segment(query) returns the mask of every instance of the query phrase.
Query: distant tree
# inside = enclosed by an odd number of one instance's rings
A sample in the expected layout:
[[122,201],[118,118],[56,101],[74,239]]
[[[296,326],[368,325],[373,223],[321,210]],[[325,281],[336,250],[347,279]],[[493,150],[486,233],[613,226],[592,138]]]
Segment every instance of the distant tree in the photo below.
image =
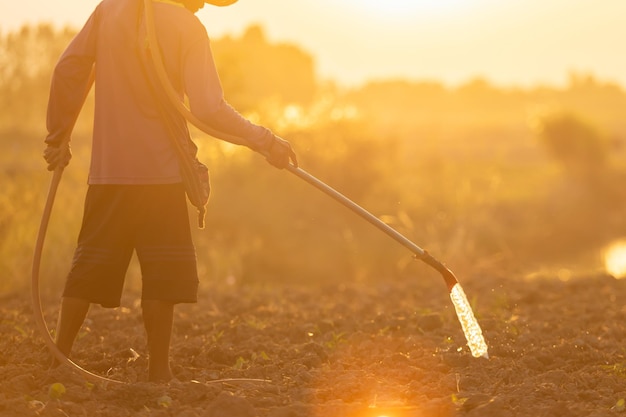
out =
[[62,51],[74,35],[74,31],[68,28],[56,31],[51,24],[40,24],[36,26],[26,25],[16,32],[11,32],[0,38],[0,127],[25,128],[45,127],[45,110],[47,102],[51,72]]
[[[272,102],[280,104],[294,103],[304,105],[312,100],[317,89],[313,58],[297,47],[289,44],[271,44],[266,39],[260,26],[251,26],[239,40],[229,36],[213,41],[213,47],[222,82],[228,99],[238,109],[245,111],[257,110],[263,103]],[[76,31],[67,27],[59,30],[47,23],[34,26],[27,25],[16,31],[0,37],[0,128],[36,128],[40,130],[45,128],[45,114],[52,70],[65,47],[75,35]]]
[[624,123],[626,119],[626,95],[623,88],[616,83],[598,80],[597,78],[589,74],[574,73],[569,74],[569,82],[567,88],[563,92],[562,101],[567,103],[568,108],[591,117],[597,122],[604,124],[615,129],[623,129]]
[[449,99],[449,92],[441,83],[428,81],[416,82],[400,79],[389,79],[391,80],[372,81],[357,89],[348,92],[342,100],[358,109],[359,116],[386,131],[409,130],[420,122],[430,123],[447,107]]
[[538,137],[550,156],[563,165],[569,173],[583,179],[592,179],[605,170],[608,160],[609,146],[605,138],[596,127],[576,114],[565,111],[547,115],[539,119],[536,126]]
[[263,103],[272,101],[284,104],[290,103],[304,105],[310,103],[314,96],[317,88],[313,57],[296,46],[288,44],[272,44],[268,42],[261,27],[256,25],[248,28],[239,40],[228,36],[212,41],[216,61],[227,98],[235,107],[244,111],[258,108]]

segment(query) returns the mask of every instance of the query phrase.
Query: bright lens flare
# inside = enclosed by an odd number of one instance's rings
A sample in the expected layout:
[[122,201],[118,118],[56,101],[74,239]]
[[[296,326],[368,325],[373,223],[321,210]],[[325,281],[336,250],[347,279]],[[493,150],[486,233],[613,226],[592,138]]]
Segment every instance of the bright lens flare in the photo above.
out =
[[472,309],[464,292],[460,284],[456,283],[450,292],[450,296],[453,303],[471,352],[474,357],[483,357],[488,359],[488,349],[483,336],[482,331],[473,313]]
[[610,245],[604,254],[604,262],[606,271],[614,277],[620,279],[626,278],[626,240],[619,240]]

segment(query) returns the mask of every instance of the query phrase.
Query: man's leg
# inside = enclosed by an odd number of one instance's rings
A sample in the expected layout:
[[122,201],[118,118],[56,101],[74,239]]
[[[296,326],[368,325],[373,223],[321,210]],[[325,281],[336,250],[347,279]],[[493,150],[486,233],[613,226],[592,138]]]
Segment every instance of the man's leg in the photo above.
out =
[[55,342],[60,351],[69,357],[75,339],[83,323],[90,306],[90,302],[82,299],[69,297],[63,297],[61,304],[61,308],[57,325]]
[[173,309],[174,305],[172,302],[153,300],[143,300],[142,305],[144,325],[147,333],[147,341],[149,353],[149,380],[155,382],[165,382],[170,381],[173,377],[170,367],[169,356],[169,352],[172,328],[173,324]]
[[169,353],[173,321],[174,304],[196,302],[197,298],[198,278],[195,249],[192,240],[184,184],[177,184],[160,184],[143,187],[140,210],[141,216],[138,220],[140,226],[134,243],[142,274],[142,304],[149,351],[149,380],[154,381],[167,381],[173,378],[170,368]]

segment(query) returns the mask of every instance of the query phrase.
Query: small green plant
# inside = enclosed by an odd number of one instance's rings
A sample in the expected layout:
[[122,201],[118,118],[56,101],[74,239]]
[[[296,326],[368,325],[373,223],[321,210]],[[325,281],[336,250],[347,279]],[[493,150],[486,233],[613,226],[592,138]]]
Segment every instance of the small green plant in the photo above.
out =
[[385,336],[389,334],[391,329],[390,326],[385,326],[377,331],[377,336]]
[[457,396],[456,394],[452,394],[451,396],[451,400],[454,405],[458,407],[461,407],[466,402],[468,398],[462,397]]
[[214,344],[217,344],[222,338],[224,334],[224,332],[223,330],[219,331],[219,332],[211,334],[211,339]]
[[616,404],[612,407],[611,408],[612,411],[621,412],[622,412],[626,411],[626,400],[623,398],[621,398],[617,400]]
[[520,336],[521,331],[519,327],[515,324],[511,322],[507,322],[505,329],[506,334],[515,339]]
[[623,378],[626,378],[626,362],[619,362],[621,363],[617,363],[610,365],[603,365],[602,368],[606,371]]
[[250,328],[258,330],[262,330],[266,328],[268,324],[264,322],[253,316],[251,317],[246,318],[245,322]]
[[338,347],[340,344],[345,343],[345,334],[344,332],[338,333],[333,332],[331,335],[331,340],[325,342],[325,346],[330,349],[334,349]]
[[169,408],[170,407],[172,403],[172,399],[171,397],[167,395],[163,395],[157,399],[157,404],[161,407],[165,408]]
[[66,388],[63,384],[59,382],[55,382],[50,386],[48,391],[48,395],[50,399],[57,400],[61,398],[66,392]]
[[264,351],[263,351],[258,354],[257,353],[253,353],[251,359],[254,361],[258,359],[265,361],[269,361],[270,359],[269,355]]
[[238,357],[234,365],[233,364],[233,368],[237,370],[241,370],[244,369],[244,368],[248,362],[248,360],[247,360],[242,357]]

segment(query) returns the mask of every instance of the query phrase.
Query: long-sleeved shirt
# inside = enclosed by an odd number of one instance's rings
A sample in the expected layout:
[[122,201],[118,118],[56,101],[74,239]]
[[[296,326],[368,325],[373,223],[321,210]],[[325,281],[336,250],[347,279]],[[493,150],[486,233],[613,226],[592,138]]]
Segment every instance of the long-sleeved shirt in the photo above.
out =
[[[48,106],[46,143],[54,145],[70,138],[72,128],[84,102],[85,94],[89,87],[91,70],[95,68],[95,107],[91,161],[88,183],[93,184],[150,184],[181,182],[177,156],[161,117],[138,50],[144,47],[146,42],[143,18],[142,0],[102,0],[83,27],[64,52],[54,70]],[[193,13],[171,2],[154,2],[154,16],[158,42],[169,79],[181,97],[187,95],[191,112],[203,122],[220,132],[241,138],[251,149],[262,149],[270,142],[273,135],[268,129],[250,122],[231,107],[225,100],[213,57],[206,29]]]

